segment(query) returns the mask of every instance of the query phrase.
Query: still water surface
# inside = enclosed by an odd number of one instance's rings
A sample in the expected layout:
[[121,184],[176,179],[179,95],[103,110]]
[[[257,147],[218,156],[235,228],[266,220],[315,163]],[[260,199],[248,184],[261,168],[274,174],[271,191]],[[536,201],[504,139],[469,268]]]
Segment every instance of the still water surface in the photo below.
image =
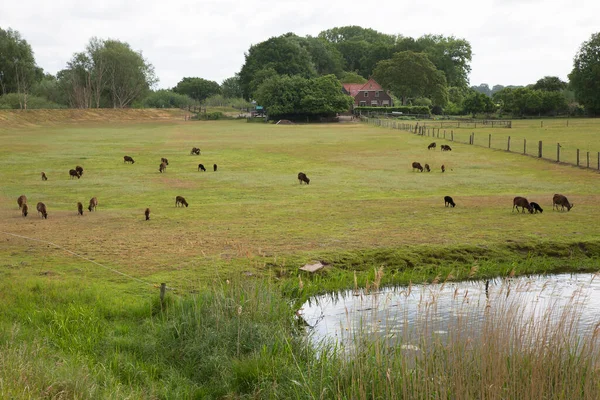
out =
[[310,298],[299,312],[310,327],[310,340],[315,344],[323,342],[349,344],[356,340],[356,336],[397,338],[408,343],[414,336],[423,334],[444,336],[458,327],[469,326],[471,331],[492,315],[497,321],[510,325],[530,324],[534,321],[549,324],[565,321],[563,312],[573,318],[573,328],[578,335],[590,334],[600,321],[600,275],[586,274],[564,274],[498,279],[489,281],[486,291],[486,281],[474,281],[387,288],[383,288],[374,293],[349,290]]

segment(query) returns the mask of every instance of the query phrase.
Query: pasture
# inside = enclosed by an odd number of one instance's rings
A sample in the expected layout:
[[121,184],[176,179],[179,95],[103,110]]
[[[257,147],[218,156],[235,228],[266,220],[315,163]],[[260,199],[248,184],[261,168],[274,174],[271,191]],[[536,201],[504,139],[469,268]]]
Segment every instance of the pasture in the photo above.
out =
[[[381,341],[351,359],[336,351],[320,356],[303,342],[289,303],[298,304],[311,293],[342,287],[402,283],[566,270],[599,270],[600,188],[596,172],[452,142],[452,152],[426,149],[432,138],[358,124],[268,126],[237,121],[192,122],[166,116],[143,121],[135,118],[66,121],[60,118],[44,124],[28,113],[26,120],[5,119],[0,127],[0,278],[0,398],[299,398],[360,398],[397,395],[399,386],[405,388],[407,399],[461,388],[477,397],[503,396],[488,384],[503,366],[512,398],[537,398],[542,387],[549,398],[558,393],[587,393],[591,399],[597,391],[596,346],[574,358],[575,348],[563,343],[550,347],[551,363],[539,347],[514,350],[514,340],[495,340],[506,333],[502,319],[490,320],[492,341],[481,346],[461,337],[446,347],[440,342],[415,375],[398,348],[392,355]],[[523,196],[542,205],[543,214],[511,213],[514,196]],[[552,194],[564,193],[575,206],[570,212],[552,212]],[[316,275],[299,275],[298,267],[315,259],[329,264]],[[29,215],[22,218],[16,200],[22,193],[28,197]],[[476,360],[494,361],[493,376],[482,374]],[[48,220],[41,219],[34,210],[38,200],[47,204]],[[170,286],[164,304],[157,299],[160,281]],[[79,165],[85,169],[81,179],[70,179],[68,171]],[[411,163],[430,164],[432,172],[413,172]],[[448,371],[452,389],[430,378],[442,376]],[[190,207],[175,207],[175,196],[184,196]],[[86,210],[91,197],[99,199],[95,212]],[[305,172],[311,184],[298,183],[298,172]],[[170,161],[165,173],[158,172],[162,157]],[[447,194],[455,200],[456,208],[444,207]],[[201,155],[190,155],[191,147],[200,147]],[[77,202],[82,202],[84,215],[78,215]],[[198,172],[199,162],[206,166],[207,172]],[[126,154],[136,163],[122,162]]]
[[[351,258],[355,268],[383,267],[402,270],[420,266],[403,253],[438,253],[442,265],[456,256],[444,256],[451,248],[484,259],[496,252],[550,256],[566,246],[585,249],[589,244],[597,247],[600,191],[596,173],[521,156],[454,143],[452,152],[426,149],[431,138],[418,137],[409,133],[357,124],[277,126],[231,121],[207,122],[169,121],[71,124],[1,130],[0,137],[2,159],[0,205],[1,230],[54,243],[129,274],[152,281],[203,281],[217,276],[226,277],[241,271],[260,274],[275,266],[293,271],[304,263],[318,258],[346,269],[343,259]],[[18,238],[5,236],[0,256],[14,261],[25,260],[37,269],[53,269],[56,261],[77,265],[82,263],[64,252]],[[24,193],[32,204],[42,201],[48,206],[48,221],[34,215],[22,218],[15,199]],[[511,212],[512,198],[520,195],[540,204],[546,211],[541,215],[519,215]],[[552,194],[563,193],[576,205],[570,213],[552,212]],[[86,205],[94,195],[99,201],[97,212],[77,216],[77,201]],[[69,179],[68,170],[80,164],[85,171],[81,179]],[[412,161],[429,164],[433,172],[412,172]],[[198,172],[198,163],[219,165],[219,171]],[[175,196],[185,196],[190,208],[175,207]],[[310,185],[300,185],[296,175],[302,170],[310,179]],[[443,196],[451,195],[458,206],[445,209]],[[158,171],[162,156],[170,160],[165,174]],[[369,260],[371,251],[395,255]],[[144,210],[148,207],[153,211],[150,221],[145,221]],[[124,154],[135,158],[135,164],[123,163]],[[189,155],[195,145],[202,150],[199,156]],[[45,171],[49,181],[41,181],[40,172]],[[428,266],[437,262],[428,257]]]

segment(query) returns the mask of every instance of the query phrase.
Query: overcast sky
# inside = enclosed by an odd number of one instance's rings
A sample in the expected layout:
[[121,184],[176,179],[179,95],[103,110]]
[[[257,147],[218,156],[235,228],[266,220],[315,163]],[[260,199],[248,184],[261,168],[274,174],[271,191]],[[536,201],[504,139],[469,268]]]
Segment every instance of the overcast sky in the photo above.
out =
[[397,0],[362,1],[320,0],[237,1],[227,0],[106,0],[88,1],[64,0],[0,0],[0,27],[18,30],[32,47],[38,64],[47,72],[54,74],[64,67],[74,52],[83,51],[91,37],[110,38],[128,42],[134,50],[140,50],[155,67],[160,89],[172,87],[184,77],[193,76],[220,82],[239,71],[244,61],[244,54],[251,45],[288,32],[315,36],[323,30],[348,25],[357,25],[390,34],[399,34],[416,38],[424,34],[452,35],[470,41],[473,53],[470,85],[482,84],[523,85],[533,83],[543,76],[558,76],[565,81],[572,67],[572,60],[583,41],[589,40],[591,34],[600,31],[600,0],[582,0],[572,3],[554,0],[476,0],[401,2]]

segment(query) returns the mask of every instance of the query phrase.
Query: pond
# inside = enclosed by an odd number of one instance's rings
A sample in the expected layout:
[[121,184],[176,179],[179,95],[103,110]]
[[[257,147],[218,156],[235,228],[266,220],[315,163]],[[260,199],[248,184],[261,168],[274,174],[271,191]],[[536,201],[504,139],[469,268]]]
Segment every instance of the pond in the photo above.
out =
[[589,334],[600,327],[600,275],[586,273],[574,274],[540,275],[482,281],[452,282],[404,287],[382,288],[376,291],[350,290],[313,297],[304,304],[299,313],[309,326],[309,338],[316,345],[324,342],[340,344],[344,346],[356,343],[357,338],[382,337],[400,340],[403,344],[403,348],[416,349],[417,338],[422,335],[435,336],[442,340],[458,331],[467,331],[471,334],[484,331],[483,324],[493,325],[499,324],[510,329],[522,329],[539,337],[545,337],[536,328],[542,326],[546,329],[564,329],[574,336]]

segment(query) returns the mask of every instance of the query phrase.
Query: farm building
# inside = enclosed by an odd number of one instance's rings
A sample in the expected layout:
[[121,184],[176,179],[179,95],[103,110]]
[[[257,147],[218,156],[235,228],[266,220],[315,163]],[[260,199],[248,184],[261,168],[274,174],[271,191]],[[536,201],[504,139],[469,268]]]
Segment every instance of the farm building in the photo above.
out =
[[343,85],[343,91],[354,98],[354,106],[374,106],[385,107],[392,106],[392,100],[388,93],[373,79],[371,78],[366,83],[362,84],[347,83]]

